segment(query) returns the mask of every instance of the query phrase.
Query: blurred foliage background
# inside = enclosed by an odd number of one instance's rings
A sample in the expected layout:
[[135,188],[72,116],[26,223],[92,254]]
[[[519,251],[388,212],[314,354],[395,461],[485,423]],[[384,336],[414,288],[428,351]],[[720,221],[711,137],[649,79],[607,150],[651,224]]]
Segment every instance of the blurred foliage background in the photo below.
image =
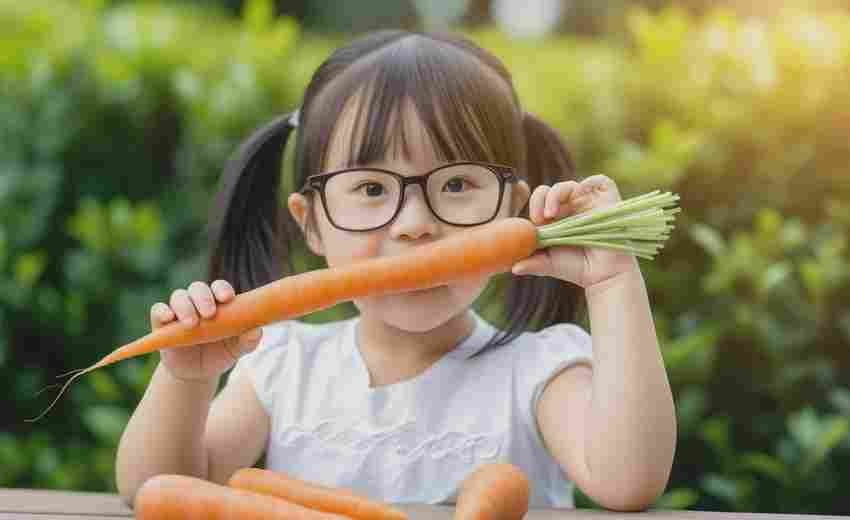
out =
[[[677,406],[679,439],[671,482],[656,508],[785,513],[850,513],[850,356],[850,253],[847,248],[850,213],[850,16],[845,2],[571,1],[509,1],[368,1],[356,2],[197,0],[192,2],[80,0],[0,0],[0,378],[6,388],[0,428],[0,486],[113,492],[116,444],[158,361],[156,354],[130,360],[79,379],[44,419],[29,424],[55,397],[56,389],[35,396],[61,372],[87,366],[116,347],[149,332],[149,306],[204,275],[206,214],[225,160],[250,130],[297,105],[313,69],[339,44],[358,33],[380,27],[446,28],[462,32],[502,58],[511,71],[525,106],[557,127],[573,149],[582,177],[601,171],[615,178],[625,197],[660,188],[681,194],[682,212],[664,251],[652,262],[641,261]],[[319,321],[350,315],[350,303],[304,318]],[[598,507],[578,490],[577,507]],[[321,265],[302,253],[305,269]]]

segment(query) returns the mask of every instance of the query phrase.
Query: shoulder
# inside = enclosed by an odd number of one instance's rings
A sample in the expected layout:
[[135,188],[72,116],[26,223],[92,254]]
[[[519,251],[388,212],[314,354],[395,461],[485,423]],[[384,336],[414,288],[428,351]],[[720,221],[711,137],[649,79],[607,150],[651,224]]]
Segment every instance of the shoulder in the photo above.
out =
[[565,369],[578,364],[593,366],[593,358],[592,337],[582,326],[571,323],[558,323],[536,332],[522,333],[509,347],[512,355],[513,377],[516,382],[515,391],[526,412],[532,414],[547,384]]
[[525,332],[519,335],[508,347],[515,361],[525,368],[529,365],[539,366],[548,362],[581,358],[587,361],[592,361],[593,352],[591,335],[580,325],[565,322],[552,325],[535,332]]

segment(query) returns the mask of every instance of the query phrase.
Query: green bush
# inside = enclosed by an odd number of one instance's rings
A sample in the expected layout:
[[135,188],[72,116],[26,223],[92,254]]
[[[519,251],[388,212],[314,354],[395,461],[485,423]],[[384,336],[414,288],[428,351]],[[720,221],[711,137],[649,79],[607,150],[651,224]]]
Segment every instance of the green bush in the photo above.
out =
[[[624,197],[658,188],[681,194],[677,228],[656,260],[641,262],[677,406],[679,433],[675,464],[667,491],[654,507],[757,512],[850,513],[849,487],[850,429],[850,306],[848,140],[850,133],[850,16],[786,10],[769,22],[745,20],[718,9],[698,19],[669,8],[657,14],[630,12],[627,38],[518,41],[486,28],[466,34],[506,61],[526,108],[555,125],[569,142],[583,176],[602,171],[617,180]],[[339,42],[304,35],[291,19],[272,17],[268,2],[250,2],[239,20],[209,9],[151,4],[106,7],[99,1],[80,2],[0,0],[0,143],[0,373],[12,397],[0,429],[0,486],[114,491],[114,457],[118,439],[157,362],[157,355],[130,360],[79,379],[41,422],[23,422],[43,411],[56,391],[34,396],[61,372],[89,365],[117,346],[149,332],[149,306],[204,275],[206,214],[225,159],[252,128],[296,106],[313,69]],[[348,304],[304,318],[319,321],[349,315]],[[579,507],[597,507],[579,491]]]

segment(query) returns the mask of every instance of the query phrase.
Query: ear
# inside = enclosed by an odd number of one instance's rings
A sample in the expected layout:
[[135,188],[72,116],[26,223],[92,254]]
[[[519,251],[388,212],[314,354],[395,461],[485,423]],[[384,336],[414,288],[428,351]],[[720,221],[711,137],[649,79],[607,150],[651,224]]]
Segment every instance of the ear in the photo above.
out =
[[528,201],[530,196],[530,188],[525,180],[520,179],[517,183],[511,185],[511,193],[510,216],[517,216],[524,207]]
[[[306,240],[308,246],[313,253],[320,256],[324,256],[324,248],[322,240],[315,225],[311,227],[309,234],[305,229],[305,225],[307,216],[312,209],[312,205],[310,203],[310,199],[299,193],[292,193],[288,199],[288,208],[294,219],[298,224]],[[313,220],[314,224],[318,219],[314,218]]]

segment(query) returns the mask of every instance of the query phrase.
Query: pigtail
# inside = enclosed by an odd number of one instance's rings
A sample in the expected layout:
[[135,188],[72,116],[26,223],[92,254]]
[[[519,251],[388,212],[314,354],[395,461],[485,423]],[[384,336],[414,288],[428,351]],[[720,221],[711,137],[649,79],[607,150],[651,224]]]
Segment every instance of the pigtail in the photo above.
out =
[[278,197],[284,148],[293,127],[290,121],[291,114],[284,114],[259,129],[244,141],[227,162],[209,219],[210,255],[208,267],[208,283],[221,278],[232,284],[237,294],[271,282],[281,277],[281,260],[291,261],[287,237],[291,235],[294,222],[281,207]]
[[[510,322],[505,329],[508,336],[520,333],[531,328],[539,330],[555,323],[568,322],[576,322],[580,319],[584,301],[581,288],[569,283],[550,277],[526,276],[510,277],[507,289],[507,312],[510,317]],[[552,185],[558,182],[568,180],[577,180],[574,163],[566,144],[556,130],[537,117],[526,112],[523,118],[523,128],[526,144],[526,160],[525,177],[531,191],[541,184]],[[528,218],[528,203],[519,215]]]

